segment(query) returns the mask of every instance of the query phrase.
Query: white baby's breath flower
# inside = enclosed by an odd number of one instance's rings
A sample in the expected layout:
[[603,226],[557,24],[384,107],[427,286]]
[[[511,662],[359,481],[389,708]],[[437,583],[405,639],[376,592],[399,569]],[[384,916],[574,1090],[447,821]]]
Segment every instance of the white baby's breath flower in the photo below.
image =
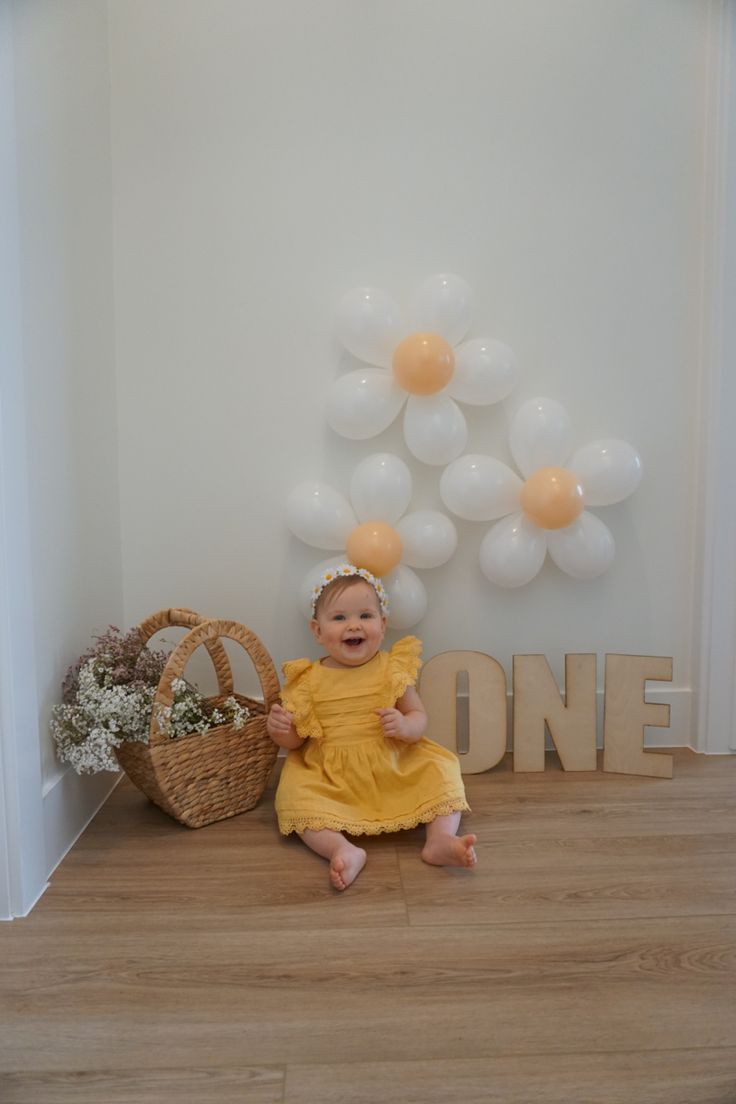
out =
[[115,637],[116,630],[112,630],[103,638],[111,645],[89,657],[77,668],[70,669],[65,684],[65,703],[53,707],[50,728],[59,758],[68,763],[79,773],[93,773],[104,770],[120,771],[114,749],[129,741],[148,742],[152,713],[158,730],[172,738],[211,731],[213,725],[232,724],[239,729],[250,712],[232,696],[214,710],[197,689],[180,678],[173,681],[174,700],[170,706],[152,705],[165,659],[163,654],[148,653],[142,669],[135,664],[138,647],[135,639],[132,665],[129,637]]

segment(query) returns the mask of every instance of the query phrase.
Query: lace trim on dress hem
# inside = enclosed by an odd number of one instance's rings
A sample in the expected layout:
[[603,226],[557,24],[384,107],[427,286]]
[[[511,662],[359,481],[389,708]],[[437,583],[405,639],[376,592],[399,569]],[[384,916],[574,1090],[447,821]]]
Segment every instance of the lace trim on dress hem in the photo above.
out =
[[301,817],[283,817],[279,819],[279,831],[285,837],[293,832],[303,832],[306,828],[316,831],[328,829],[353,835],[374,835],[410,829],[433,820],[438,816],[470,811],[470,807],[464,798],[445,800],[407,818],[397,818],[377,824],[363,822],[349,822],[334,816],[326,815],[322,816],[308,815]]

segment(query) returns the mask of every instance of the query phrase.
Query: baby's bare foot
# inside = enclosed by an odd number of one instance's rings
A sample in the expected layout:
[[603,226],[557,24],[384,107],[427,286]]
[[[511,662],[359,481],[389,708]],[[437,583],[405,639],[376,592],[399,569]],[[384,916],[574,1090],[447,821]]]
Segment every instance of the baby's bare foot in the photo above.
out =
[[476,864],[477,858],[474,845],[477,841],[477,837],[471,834],[460,837],[448,834],[436,836],[430,841],[428,840],[421,854],[422,859],[429,864],[438,866],[451,865],[466,867],[471,867]]
[[330,864],[330,879],[334,887],[338,890],[343,891],[356,879],[366,862],[367,855],[366,851],[351,844],[347,843],[345,847],[341,847],[332,857]]

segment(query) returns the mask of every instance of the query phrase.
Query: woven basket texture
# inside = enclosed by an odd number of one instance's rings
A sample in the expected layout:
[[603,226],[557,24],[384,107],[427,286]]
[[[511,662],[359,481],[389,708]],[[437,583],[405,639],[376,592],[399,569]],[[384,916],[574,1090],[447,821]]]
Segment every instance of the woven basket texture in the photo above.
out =
[[[117,760],[132,782],[155,804],[184,826],[196,828],[243,813],[257,805],[269,780],[279,750],[266,732],[266,717],[272,703],[277,700],[280,687],[273,661],[257,636],[239,622],[204,618],[189,609],[164,609],[147,618],[138,628],[142,649],[155,633],[170,626],[181,626],[190,630],[171,652],[157,688],[148,745],[138,741],[126,742],[116,749]],[[182,675],[192,652],[204,645],[212,660],[218,680],[218,694],[206,699],[215,706],[231,695],[251,710],[251,716],[238,731],[231,724],[173,739],[160,731],[155,720],[156,705],[170,706],[172,699],[171,683]],[[234,692],[232,670],[221,638],[237,641],[250,656],[261,684],[263,702]]]

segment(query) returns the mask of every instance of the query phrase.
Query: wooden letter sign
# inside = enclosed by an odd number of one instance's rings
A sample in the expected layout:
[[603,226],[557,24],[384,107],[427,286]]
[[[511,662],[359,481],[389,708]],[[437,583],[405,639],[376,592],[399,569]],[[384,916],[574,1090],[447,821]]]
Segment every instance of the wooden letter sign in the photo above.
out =
[[483,653],[472,651],[451,651],[436,655],[424,665],[421,676],[420,693],[428,714],[429,722],[426,736],[458,754],[463,774],[481,773],[495,766],[505,755],[507,738],[507,693],[505,672],[497,660]]
[[513,660],[513,721],[514,772],[544,771],[545,767],[545,724],[548,729],[564,769],[572,771],[595,771],[597,767],[596,748],[597,721],[596,712],[596,656],[591,654],[568,654],[565,658],[565,699],[564,704],[546,659],[543,655],[514,655]]
[[[540,772],[545,770],[545,737],[548,730],[565,771],[595,771],[597,767],[597,711],[596,656],[592,654],[566,654],[564,698],[544,655],[513,655],[513,767],[515,772]],[[419,689],[428,714],[427,737],[458,754],[463,774],[480,773],[493,768],[505,755],[507,736],[507,691],[505,674],[500,662],[487,654],[473,651],[453,651],[437,654],[424,665]],[[643,750],[643,726],[669,727],[669,705],[650,703],[643,698],[646,679],[672,681],[672,658],[656,657],[608,654],[605,667],[604,771],[672,778],[673,756]]]
[[672,657],[616,655],[607,654],[605,666],[604,744],[603,771],[671,778],[673,773],[673,760],[671,755],[643,750],[643,729],[645,725],[668,728],[670,721],[670,708],[668,704],[646,702],[644,695],[646,679],[672,681]]

